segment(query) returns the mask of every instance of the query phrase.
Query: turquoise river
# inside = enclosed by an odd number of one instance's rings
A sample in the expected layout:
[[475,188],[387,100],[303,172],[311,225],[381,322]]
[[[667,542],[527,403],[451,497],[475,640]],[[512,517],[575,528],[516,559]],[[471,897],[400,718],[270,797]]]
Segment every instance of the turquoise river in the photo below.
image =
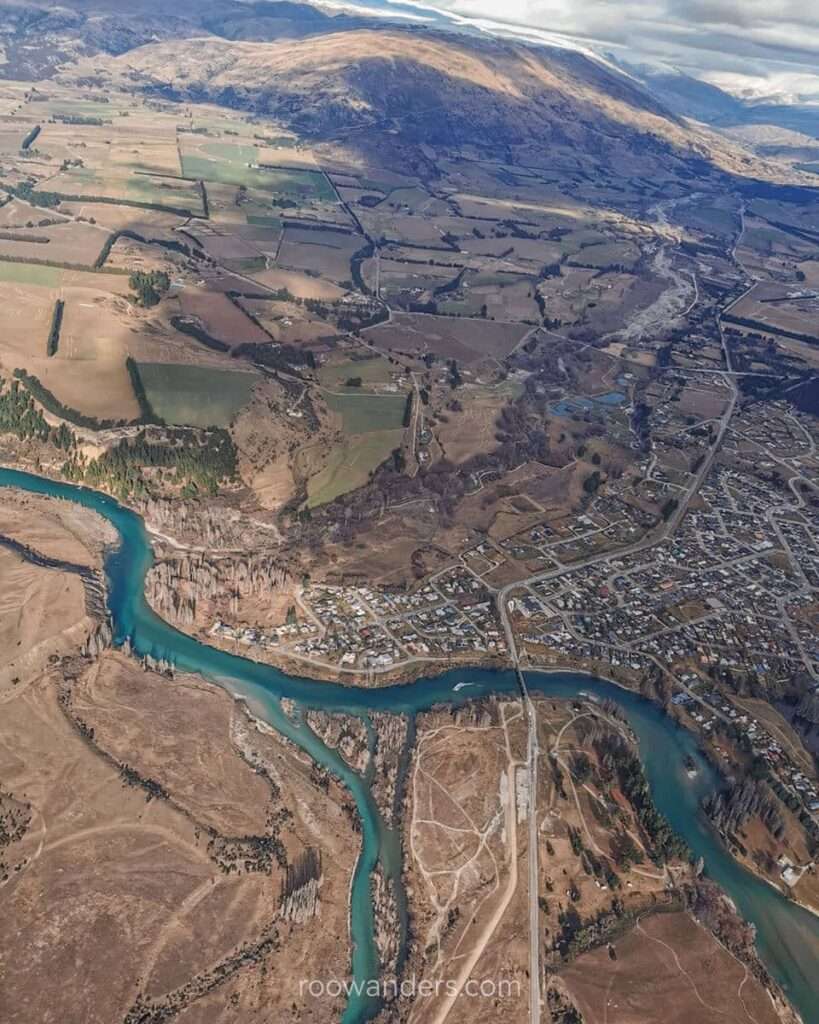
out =
[[[290,698],[300,709],[318,708],[366,717],[371,710],[411,715],[440,703],[458,704],[490,693],[517,693],[513,672],[462,669],[412,683],[369,689],[288,676],[272,668],[210,647],[172,628],[149,608],[144,597],[144,580],[154,555],[141,517],[99,492],[0,467],[0,484],[75,502],[100,514],[114,526],[121,540],[106,556],[109,608],[117,645],[129,640],[136,655],[168,659],[179,670],[198,673],[246,700],[253,712],[291,739],[350,788],[361,818],[362,846],[351,889],[352,974],[366,994],[365,980],[378,976],[369,877],[379,858],[387,875],[400,882],[400,846],[397,837],[384,827],[365,779],[356,774],[297,717],[285,716],[279,699]],[[756,926],[758,951],[773,976],[779,981],[806,1024],[819,1024],[819,919],[737,864],[700,813],[700,799],[719,784],[716,774],[698,752],[695,739],[651,703],[606,681],[568,673],[526,674],[530,689],[557,698],[572,698],[584,693],[614,700],[625,713],[639,741],[641,756],[656,804],[704,863],[706,872],[727,892],[743,916]],[[342,1024],[361,1024],[378,1009],[366,995],[350,997]],[[684,769],[685,755],[691,755],[700,769],[692,779]]]

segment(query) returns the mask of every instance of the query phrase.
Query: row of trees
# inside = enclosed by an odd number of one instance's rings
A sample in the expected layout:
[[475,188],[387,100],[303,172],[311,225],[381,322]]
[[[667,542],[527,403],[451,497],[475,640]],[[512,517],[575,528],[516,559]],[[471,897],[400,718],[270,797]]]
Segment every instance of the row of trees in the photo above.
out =
[[55,303],[50,330],[47,343],[47,356],[52,357],[57,353],[64,310],[64,301],[58,298]]
[[669,860],[690,858],[690,852],[684,840],[676,834],[667,820],[656,808],[637,752],[617,733],[608,733],[594,742],[603,776],[616,781],[634,810],[647,842],[647,851],[653,862],[660,866]]

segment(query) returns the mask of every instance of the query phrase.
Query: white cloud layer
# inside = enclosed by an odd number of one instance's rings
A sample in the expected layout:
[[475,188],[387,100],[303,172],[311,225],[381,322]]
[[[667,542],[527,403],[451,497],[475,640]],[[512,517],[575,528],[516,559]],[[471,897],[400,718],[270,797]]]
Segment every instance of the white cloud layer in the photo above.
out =
[[519,34],[549,42],[564,42],[587,46],[602,54],[608,51],[629,61],[666,63],[736,93],[755,98],[769,97],[787,102],[819,102],[819,0],[430,0],[381,0],[397,10],[439,11],[496,34]]

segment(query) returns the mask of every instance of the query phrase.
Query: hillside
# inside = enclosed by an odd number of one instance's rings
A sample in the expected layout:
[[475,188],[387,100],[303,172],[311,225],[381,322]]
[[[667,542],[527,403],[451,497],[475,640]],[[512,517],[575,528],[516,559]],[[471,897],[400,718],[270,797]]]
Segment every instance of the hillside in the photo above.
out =
[[554,166],[583,175],[587,168],[608,168],[627,178],[658,173],[675,176],[708,175],[710,164],[731,173],[745,173],[750,160],[738,146],[668,111],[647,89],[625,74],[578,53],[420,30],[390,27],[321,32],[306,38],[273,41],[230,41],[210,35],[153,42],[122,53],[78,59],[58,76],[63,81],[131,91],[178,101],[210,102],[259,113],[314,139],[350,139],[350,132],[387,132],[405,146],[475,146],[504,159],[510,147],[533,147],[541,163],[544,145]]
[[[482,154],[506,161],[513,147],[524,147],[515,157],[525,163],[550,164],[563,175],[609,171],[622,178],[707,176],[711,165],[731,174],[749,174],[752,161],[739,143],[687,118],[703,114],[697,105],[686,104],[661,81],[655,81],[578,52],[386,22],[373,18],[326,12],[305,3],[222,0],[206,5],[180,0],[171,13],[155,0],[139,0],[125,8],[114,0],[79,0],[68,9],[39,1],[0,2],[0,42],[5,58],[0,77],[21,81],[48,81],[192,102],[211,102],[273,118],[305,137],[351,141],[363,149],[386,132],[398,143],[392,147],[396,170],[407,160],[417,169],[425,159],[418,146],[477,146]],[[753,174],[765,178],[782,172],[756,160]]]

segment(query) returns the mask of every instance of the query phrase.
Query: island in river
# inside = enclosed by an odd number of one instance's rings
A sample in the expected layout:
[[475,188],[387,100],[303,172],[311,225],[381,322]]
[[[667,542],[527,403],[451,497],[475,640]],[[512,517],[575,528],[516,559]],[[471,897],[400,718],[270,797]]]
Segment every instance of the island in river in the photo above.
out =
[[[0,999],[10,1020],[46,1019],[49,1006],[60,1005],[62,1020],[329,1020],[402,1019],[409,998],[367,985],[377,979],[455,982],[435,995],[412,998],[417,1020],[474,1020],[466,981],[509,982],[481,1007],[481,1019],[528,1019],[529,1007],[530,904],[537,901],[538,979],[545,1017],[595,1021],[613,997],[644,1021],[668,1016],[656,985],[691,1019],[787,1020],[789,1010],[764,992],[782,990],[805,1022],[813,1021],[819,921],[736,864],[700,813],[700,802],[719,782],[689,735],[644,699],[607,683],[572,674],[526,675],[537,732],[537,893],[528,891],[530,783],[527,710],[514,673],[464,670],[406,685],[369,690],[291,677],[203,645],[168,626],[146,606],[142,584],[152,555],[139,517],[103,495],[4,469],[0,483],[74,505],[36,498],[3,553],[7,587],[2,695],[3,903],[5,967]],[[59,513],[72,553],[36,552],[36,524]],[[41,608],[42,637],[13,639],[7,608],[14,603]],[[93,603],[88,573],[105,568],[107,619]],[[85,603],[52,599],[79,578]],[[65,509],[90,512],[65,522]],[[349,998],[342,983],[358,983]]]

